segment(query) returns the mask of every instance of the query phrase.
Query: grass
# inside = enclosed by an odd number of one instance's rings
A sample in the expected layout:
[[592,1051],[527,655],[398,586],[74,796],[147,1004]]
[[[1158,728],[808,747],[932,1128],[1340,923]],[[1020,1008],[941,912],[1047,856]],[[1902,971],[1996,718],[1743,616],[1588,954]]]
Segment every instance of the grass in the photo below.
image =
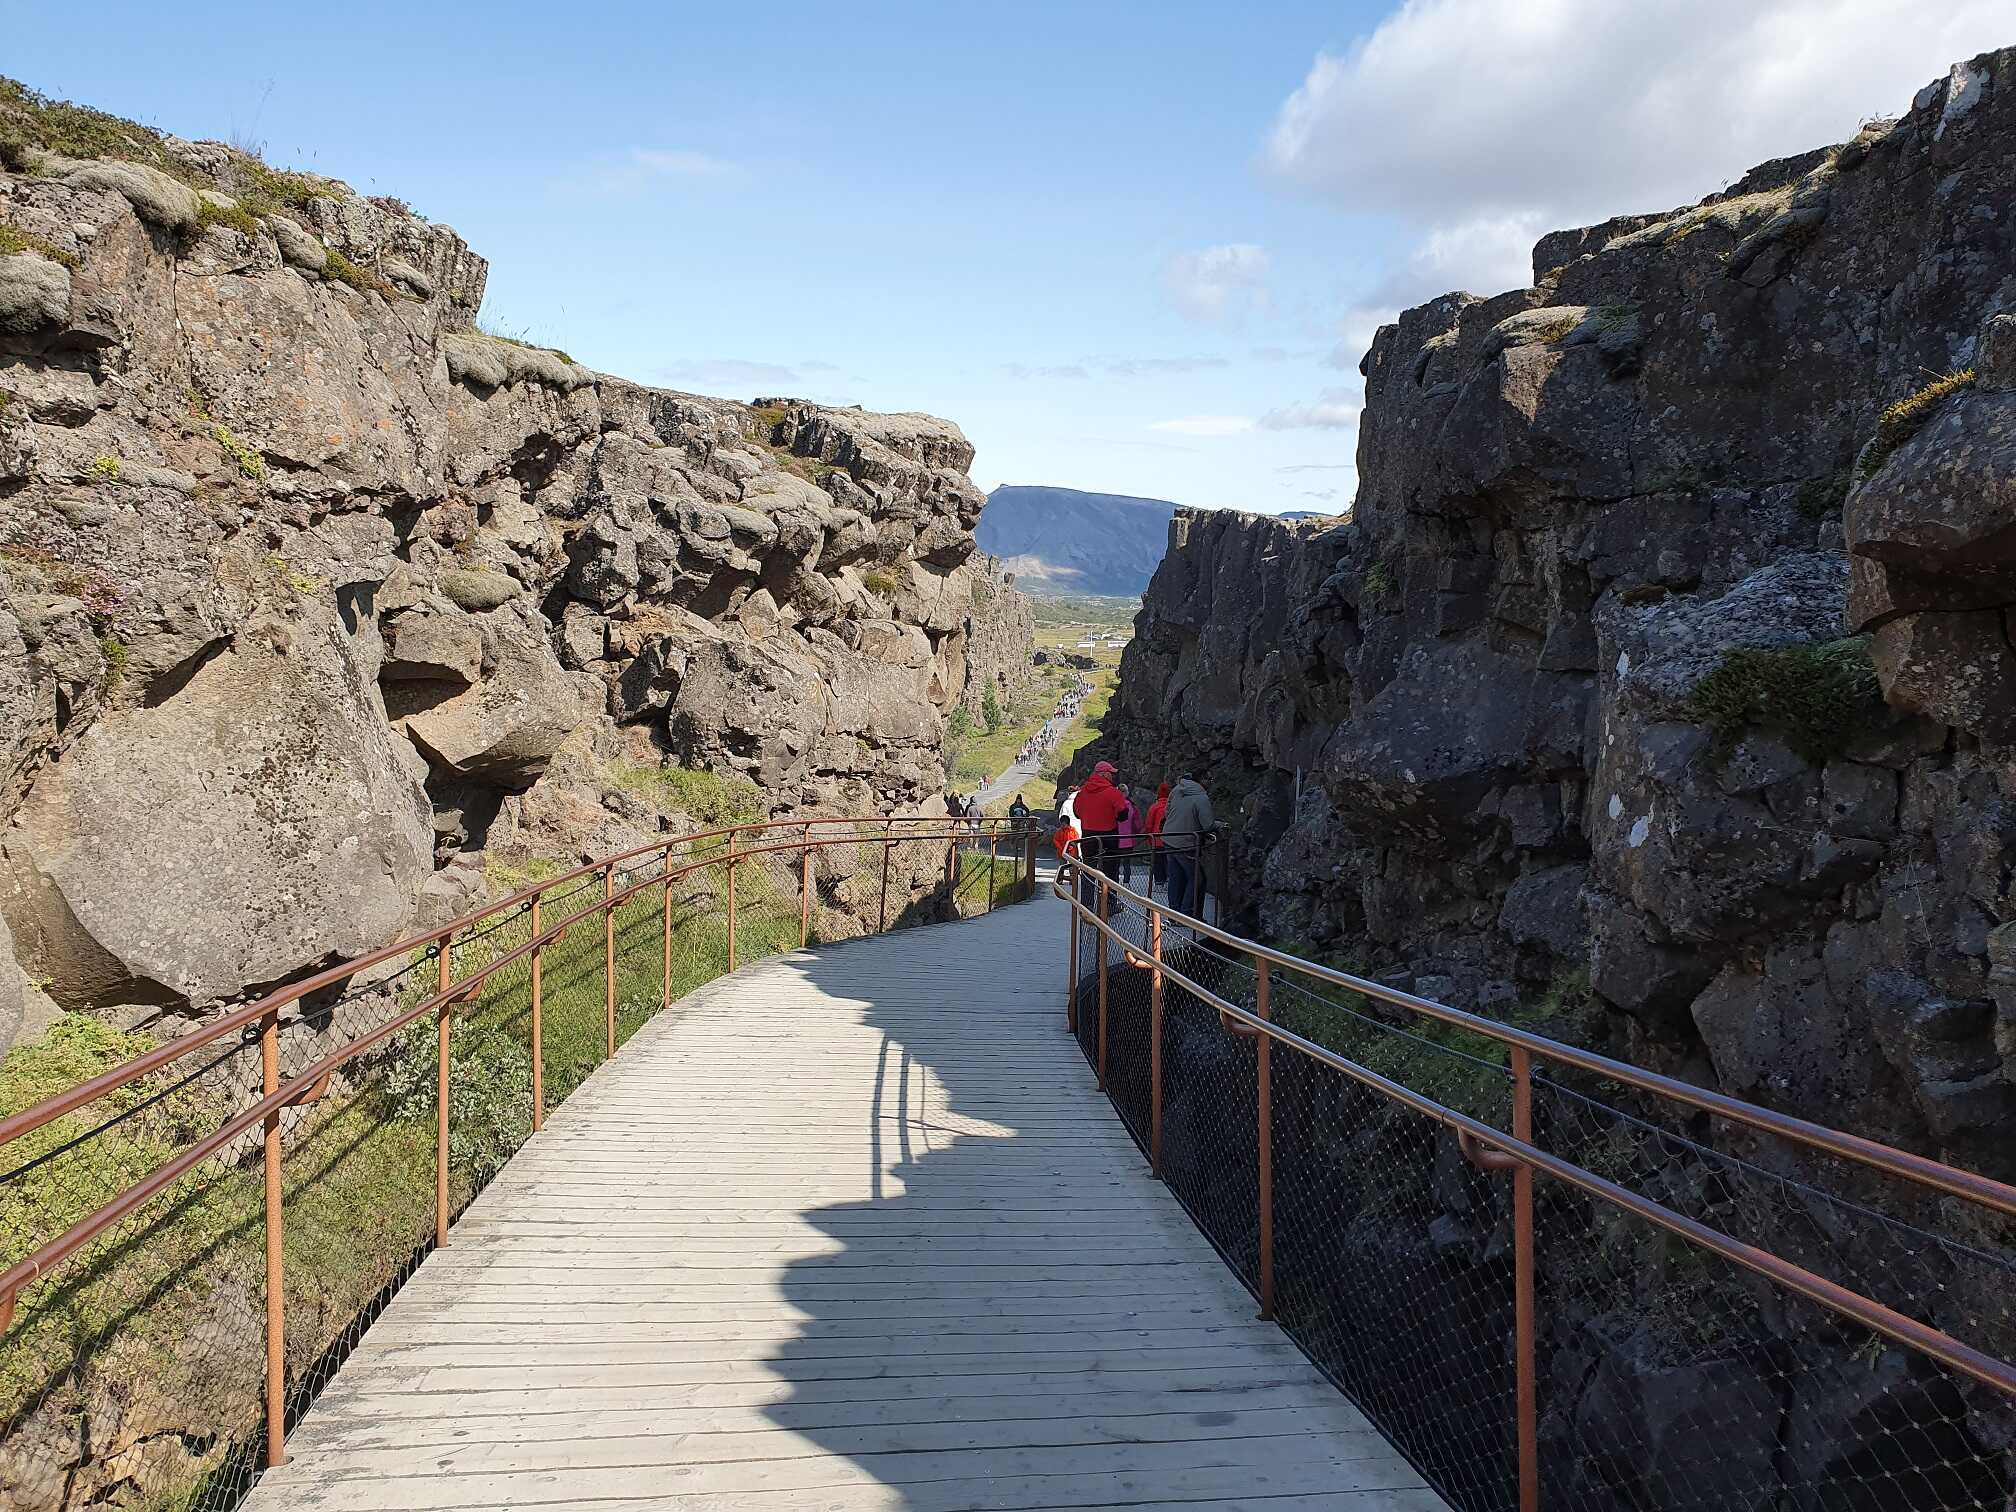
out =
[[262,456],[239,439],[222,423],[211,421],[208,426],[209,435],[228,453],[243,478],[256,481],[265,478],[266,468]]
[[1874,436],[1859,465],[1860,476],[1866,479],[1874,476],[1897,450],[1913,437],[1948,396],[1974,386],[1977,371],[1970,368],[1942,376],[1884,410],[1879,418]]
[[862,578],[864,585],[872,592],[886,598],[894,594],[899,585],[899,580],[895,572],[887,567],[877,566],[864,571]]
[[1726,652],[1717,668],[1701,681],[1688,701],[1691,714],[1713,731],[1715,756],[1725,758],[1748,728],[1761,727],[1778,732],[1795,752],[1815,763],[1825,762],[1858,736],[1881,723],[1885,707],[1865,636],[1772,649],[1738,648]]
[[198,238],[212,226],[224,226],[250,236],[256,236],[261,229],[261,220],[240,204],[222,205],[205,198],[199,207],[191,240]]
[[1365,595],[1375,600],[1384,599],[1396,591],[1397,583],[1392,571],[1384,561],[1375,561],[1367,569],[1362,580],[1362,588]]
[[754,782],[737,774],[636,763],[618,763],[610,774],[618,787],[654,805],[663,815],[683,814],[706,828],[754,822],[767,817],[767,805]]
[[99,647],[105,664],[100,684],[103,691],[109,692],[115,689],[123,682],[128,665],[129,651],[124,642],[114,636],[107,635],[100,638]]
[[323,271],[325,277],[344,284],[361,292],[375,293],[389,300],[398,297],[397,290],[385,279],[374,270],[357,264],[333,248],[326,248],[327,260]]
[[[1006,770],[1025,741],[1038,730],[1056,706],[1067,680],[1060,669],[1043,669],[1051,675],[1041,677],[1004,709],[993,727],[968,722],[969,732],[961,739],[952,739],[948,723],[948,775],[956,787],[977,784],[982,776],[993,776]],[[962,709],[954,717],[965,715]]]
[[571,366],[578,365],[568,352],[562,349],[529,340],[529,329],[522,329],[516,334],[509,333],[485,319],[478,319],[477,332],[487,338],[526,349],[549,352]]
[[78,257],[40,238],[32,236],[13,227],[0,224],[0,256],[34,254],[74,271],[81,267]]

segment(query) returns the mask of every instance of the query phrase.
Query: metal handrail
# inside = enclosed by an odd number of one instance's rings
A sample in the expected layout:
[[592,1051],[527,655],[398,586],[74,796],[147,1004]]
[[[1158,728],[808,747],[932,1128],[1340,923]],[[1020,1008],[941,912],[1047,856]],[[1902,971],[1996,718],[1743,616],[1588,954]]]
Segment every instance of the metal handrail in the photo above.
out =
[[[532,968],[533,1131],[544,1124],[540,1068],[540,966],[542,953],[574,928],[599,914],[606,922],[608,1053],[614,1055],[614,918],[625,903],[661,887],[665,896],[666,1004],[670,995],[672,885],[709,867],[726,869],[729,970],[735,969],[735,868],[751,858],[787,852],[801,857],[800,945],[809,937],[812,853],[841,846],[876,845],[883,848],[884,892],[879,929],[886,927],[888,851],[911,839],[945,843],[950,853],[984,839],[989,855],[988,908],[999,890],[996,867],[1005,837],[1026,840],[1016,860],[1020,897],[1034,894],[1035,836],[1001,822],[945,818],[876,816],[765,821],[672,837],[576,868],[450,922],[289,985],[194,1032],[87,1080],[0,1124],[0,1145],[78,1109],[241,1026],[260,1023],[264,1095],[0,1274],[0,1334],[12,1324],[20,1292],[182,1179],[203,1162],[261,1124],[265,1126],[267,1201],[267,1465],[283,1463],[285,1400],[279,1200],[279,1116],[287,1107],[311,1103],[323,1094],[336,1071],[432,1014],[439,1019],[435,1244],[446,1244],[448,1231],[449,1030],[454,1008],[474,999],[494,975],[529,958]],[[437,990],[283,1080],[277,1075],[278,1010],[321,987],[398,956],[432,947],[440,960]],[[458,931],[523,905],[533,914],[531,938],[458,978],[451,978],[453,938]],[[547,924],[540,913],[544,895],[590,873],[603,876],[602,896],[556,923]],[[613,880],[621,862],[653,854],[663,857],[657,870],[619,890]],[[673,866],[675,848],[725,836],[721,851]],[[795,831],[795,838],[750,847],[740,843],[744,834]],[[823,836],[814,831],[846,824],[856,833]]]
[[[1361,977],[1315,963],[1233,933],[1204,919],[1179,913],[1109,878],[1111,892],[1224,944],[1236,952],[1466,1030],[1509,1047],[1520,1048],[1558,1064],[1593,1073],[1655,1095],[1978,1204],[2005,1215],[2016,1216],[2016,1187],[1862,1137],[1754,1104]],[[1077,855],[1078,843],[1073,842],[1070,859],[1096,871],[1096,865]],[[1061,875],[1052,887],[1062,895]]]
[[[1262,1319],[1274,1317],[1271,1048],[1278,1043],[1453,1131],[1466,1158],[1481,1170],[1510,1172],[1514,1182],[1516,1444],[1521,1512],[1538,1512],[1540,1489],[1537,1407],[1534,1175],[1539,1172],[1626,1212],[1990,1388],[2016,1403],[2016,1366],[1755,1245],[1751,1245],[1548,1151],[1535,1142],[1532,1126],[1532,1059],[1537,1056],[1598,1074],[2001,1213],[2016,1213],[2016,1190],[1994,1180],[1715,1093],[1293,956],[1156,902],[1098,870],[1076,842],[1068,846],[1051,887],[1070,907],[1068,1026],[1077,1033],[1081,924],[1095,930],[1098,985],[1097,1074],[1106,1088],[1109,941],[1123,961],[1150,971],[1149,1161],[1159,1175],[1162,1143],[1162,1024],[1164,984],[1172,982],[1217,1013],[1223,1027],[1257,1041],[1259,1253],[1257,1284]],[[1272,973],[1278,968],[1363,993],[1423,1016],[1469,1030],[1509,1047],[1513,1130],[1509,1132],[1442,1103],[1274,1022],[1270,1015]],[[1254,960],[1257,990],[1252,1008],[1229,1000],[1170,963],[1164,951],[1165,924],[1176,923]],[[1141,907],[1148,939],[1137,942],[1112,925],[1112,906],[1116,895]],[[1097,905],[1087,905],[1081,889],[1096,879]]]
[[[692,833],[614,854],[539,882],[449,922],[287,984],[257,1000],[0,1121],[0,1146],[91,1102],[326,987],[348,980],[362,971],[428,947],[464,929],[504,913],[582,877],[603,872],[632,859],[683,845],[760,830],[815,828],[824,825],[898,824],[973,825],[976,821],[922,816],[875,818],[819,818],[761,821]],[[1008,821],[987,819],[978,822],[1006,832]],[[855,835],[837,843],[853,843],[878,838]]]

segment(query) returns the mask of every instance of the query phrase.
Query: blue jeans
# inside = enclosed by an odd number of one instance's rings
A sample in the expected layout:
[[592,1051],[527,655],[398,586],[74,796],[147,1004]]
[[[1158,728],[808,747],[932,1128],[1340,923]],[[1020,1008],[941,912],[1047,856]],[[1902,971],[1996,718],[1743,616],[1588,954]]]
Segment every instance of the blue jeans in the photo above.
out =
[[1168,877],[1168,905],[1177,912],[1190,913],[1194,911],[1196,884],[1198,874],[1195,853],[1171,849],[1165,852]]

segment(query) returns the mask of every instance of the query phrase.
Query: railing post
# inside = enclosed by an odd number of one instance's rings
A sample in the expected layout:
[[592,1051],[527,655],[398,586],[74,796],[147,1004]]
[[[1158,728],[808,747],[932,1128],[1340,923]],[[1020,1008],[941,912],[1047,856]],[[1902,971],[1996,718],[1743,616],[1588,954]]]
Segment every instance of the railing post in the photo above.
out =
[[1037,871],[1037,834],[1033,826],[1026,830],[1024,848],[1023,883],[1021,896],[1024,901],[1033,899],[1036,891]]
[[452,980],[452,931],[439,941],[437,992],[443,996],[437,1010],[437,1107],[435,1244],[438,1249],[447,1243],[449,1219],[450,1119],[450,1071],[451,1005],[446,995]]
[[1060,856],[1059,881],[1066,884],[1069,970],[1067,985],[1067,1030],[1075,1036],[1077,1032],[1080,947],[1079,942],[1081,927],[1077,881],[1068,858]]
[[1098,888],[1098,914],[1101,925],[1096,941],[1096,967],[1098,982],[1097,1057],[1097,1085],[1102,1092],[1107,1086],[1108,1052],[1108,969],[1109,941],[1104,927],[1109,918],[1109,880],[1101,872]]
[[[532,1128],[535,1133],[543,1130],[543,945],[535,945],[531,957],[531,1004],[530,1037],[532,1103]],[[543,931],[543,895],[535,891],[530,904],[531,936],[536,942]]]
[[614,862],[603,866],[605,941],[605,1056],[612,1059],[615,1052],[615,1010],[616,986],[614,932]]
[[[1256,1037],[1257,1101],[1258,1252],[1260,1319],[1271,1320],[1275,1312],[1273,1160],[1272,1123],[1271,1036],[1262,1030]],[[1265,1022],[1270,1019],[1271,985],[1271,963],[1264,958],[1257,959],[1256,1016]]]
[[811,861],[812,853],[810,848],[811,828],[809,823],[804,826],[803,841],[801,847],[801,894],[800,949],[805,948],[809,943],[810,912],[812,892]]
[[[1535,1259],[1532,1167],[1521,1160],[1513,1174],[1515,1269],[1515,1350],[1520,1512],[1539,1512],[1540,1498],[1537,1433],[1537,1391],[1535,1349]],[[1510,1054],[1513,1088],[1512,1131],[1515,1140],[1532,1144],[1531,1057],[1524,1047],[1512,1047]]]
[[882,845],[882,856],[880,890],[878,912],[878,934],[886,931],[887,923],[886,918],[893,826],[893,819],[885,821],[885,833]]
[[727,971],[732,974],[737,969],[737,872],[736,847],[739,837],[739,830],[730,830],[726,867],[727,944]]
[[1151,908],[1148,919],[1150,955],[1150,1075],[1151,1081],[1150,1148],[1151,1173],[1159,1179],[1162,1171],[1161,1161],[1163,1117],[1163,1018],[1164,995],[1162,971],[1162,916]]
[[662,868],[665,878],[663,889],[661,930],[662,936],[662,967],[661,1010],[670,1006],[672,923],[672,845],[667,844]]
[[998,851],[998,836],[990,830],[988,840],[987,899],[984,911],[991,912],[994,902],[996,864]]
[[[264,1465],[273,1469],[287,1462],[284,1445],[286,1396],[285,1379],[285,1332],[281,1120],[280,1109],[267,1113],[264,1123],[265,1324],[266,1375],[265,1388],[266,1438]],[[278,1034],[278,1008],[267,1011],[261,1022],[262,1092],[270,1097],[279,1087]]]

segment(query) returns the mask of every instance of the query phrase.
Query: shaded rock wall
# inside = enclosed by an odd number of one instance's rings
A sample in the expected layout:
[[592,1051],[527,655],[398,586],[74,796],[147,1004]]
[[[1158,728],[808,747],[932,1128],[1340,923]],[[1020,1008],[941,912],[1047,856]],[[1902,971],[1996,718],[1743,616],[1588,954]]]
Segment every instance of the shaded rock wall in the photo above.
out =
[[2016,650],[2016,494],[2016,362],[2016,51],[1966,62],[1847,145],[1765,165],[1702,205],[1543,238],[1531,287],[1485,299],[1454,293],[1381,329],[1368,356],[1355,517],[1343,523],[1179,514],[1128,651],[1100,756],[1143,778],[1188,763],[1218,792],[1248,918],[1424,991],[1490,1011],[1590,979],[1596,1010],[1581,1031],[1632,1055],[1799,1113],[1856,1127],[2008,1175],[2016,1158]]
[[[37,119],[18,93],[0,92],[0,221],[22,249],[0,257],[0,904],[18,961],[66,1007],[133,1005],[199,1011],[314,963],[385,943],[416,917],[448,916],[480,894],[485,849],[642,842],[669,818],[621,794],[611,774],[664,761],[754,780],[769,811],[896,811],[940,789],[942,715],[1028,665],[1028,609],[972,542],[984,499],[966,476],[973,449],[950,422],[769,399],[747,405],[641,387],[475,329],[487,267],[451,230],[331,180],[276,174],[229,148],[129,130],[135,161],[79,160],[36,146]],[[27,1020],[8,997],[0,1030]]]

